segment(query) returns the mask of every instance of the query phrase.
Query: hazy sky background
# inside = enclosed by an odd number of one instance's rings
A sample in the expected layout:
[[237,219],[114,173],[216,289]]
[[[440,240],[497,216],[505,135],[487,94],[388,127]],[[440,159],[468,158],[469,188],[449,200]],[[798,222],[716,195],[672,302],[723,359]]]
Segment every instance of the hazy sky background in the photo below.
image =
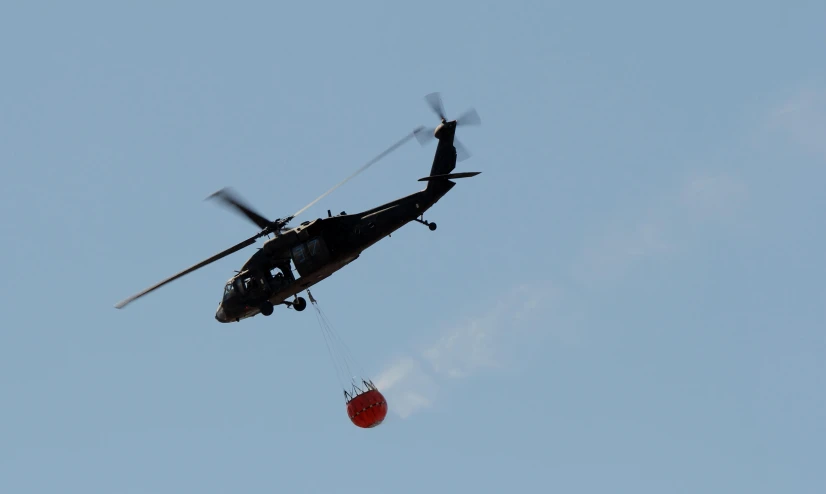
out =
[[[0,493],[337,492],[826,493],[826,258],[826,194],[826,1],[777,2],[379,2],[139,2],[7,2],[0,10],[0,203],[3,209],[0,366]],[[450,117],[475,106],[484,124],[458,133],[473,156],[456,169],[483,173],[462,181],[426,215],[439,229],[410,224],[312,291],[365,372],[385,391],[391,412],[379,428],[364,431],[352,425],[312,307],[222,326],[213,319],[224,283],[255,249],[232,255],[118,311],[114,303],[257,232],[255,226],[203,198],[230,185],[270,218],[292,214],[418,125],[437,124],[422,97],[440,90]],[[436,147],[411,142],[301,215],[303,219],[367,209],[422,188]]]

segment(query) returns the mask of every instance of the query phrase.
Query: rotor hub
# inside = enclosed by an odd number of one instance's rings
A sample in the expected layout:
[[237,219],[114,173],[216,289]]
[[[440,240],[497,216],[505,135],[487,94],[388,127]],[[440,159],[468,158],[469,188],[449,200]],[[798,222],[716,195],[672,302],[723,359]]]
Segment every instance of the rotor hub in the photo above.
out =
[[441,140],[444,137],[449,137],[451,133],[455,132],[456,125],[457,121],[447,121],[443,119],[441,124],[436,127],[434,131],[434,137]]

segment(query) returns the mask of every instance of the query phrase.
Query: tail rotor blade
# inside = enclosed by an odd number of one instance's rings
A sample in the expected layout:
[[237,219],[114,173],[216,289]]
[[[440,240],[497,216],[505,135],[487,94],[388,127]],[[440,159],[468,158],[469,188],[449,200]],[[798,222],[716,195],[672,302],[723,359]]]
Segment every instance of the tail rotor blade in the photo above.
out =
[[446,120],[445,111],[442,102],[441,97],[439,92],[434,92],[425,96],[426,101],[430,106],[433,111],[438,115],[441,120]]
[[476,110],[472,108],[465,112],[456,119],[458,125],[481,125],[481,120]]
[[435,131],[435,127],[430,128],[420,127],[414,132],[417,139],[422,146],[426,145],[434,139],[435,139],[434,133]]
[[458,139],[454,137],[454,141],[453,144],[457,154],[457,159],[456,157],[457,162],[463,161],[471,157],[471,153],[467,149]]

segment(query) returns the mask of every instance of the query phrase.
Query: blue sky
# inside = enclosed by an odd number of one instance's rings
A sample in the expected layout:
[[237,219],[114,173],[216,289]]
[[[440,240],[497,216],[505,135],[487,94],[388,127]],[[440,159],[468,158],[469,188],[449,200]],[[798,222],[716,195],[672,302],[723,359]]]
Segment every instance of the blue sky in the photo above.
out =
[[[593,493],[736,492],[824,493],[826,442],[826,300],[823,221],[826,154],[826,2],[755,2],[459,2],[257,3],[152,2],[128,6],[99,2],[9,4],[0,9],[0,200],[3,210],[2,338],[0,344],[0,491],[18,493],[337,492],[500,492],[516,490]],[[225,281],[252,250],[226,258],[118,311],[115,302],[255,233],[255,227],[203,198],[230,185],[265,214],[276,218],[296,211],[415,127],[436,124],[422,97],[440,90],[449,116],[475,106],[484,124],[458,133],[473,156],[456,169],[483,173],[460,183],[426,215],[439,229],[410,224],[312,291],[365,372],[385,391],[391,411],[384,425],[366,432],[349,423],[336,377],[313,313],[277,309],[274,315],[223,326],[212,318]],[[436,148],[411,142],[304,213],[303,219],[366,209],[420,189]]]

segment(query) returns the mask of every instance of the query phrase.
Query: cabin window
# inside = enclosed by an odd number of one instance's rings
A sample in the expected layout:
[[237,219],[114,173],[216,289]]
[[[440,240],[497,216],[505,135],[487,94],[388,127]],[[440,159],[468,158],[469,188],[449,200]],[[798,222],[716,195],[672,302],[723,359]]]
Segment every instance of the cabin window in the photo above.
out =
[[309,249],[309,254],[310,256],[314,256],[318,254],[319,247],[320,243],[320,239],[319,238],[315,238],[307,243],[308,251]]
[[296,246],[292,249],[293,259],[296,264],[299,264],[305,262],[306,256],[305,246],[303,244]]

